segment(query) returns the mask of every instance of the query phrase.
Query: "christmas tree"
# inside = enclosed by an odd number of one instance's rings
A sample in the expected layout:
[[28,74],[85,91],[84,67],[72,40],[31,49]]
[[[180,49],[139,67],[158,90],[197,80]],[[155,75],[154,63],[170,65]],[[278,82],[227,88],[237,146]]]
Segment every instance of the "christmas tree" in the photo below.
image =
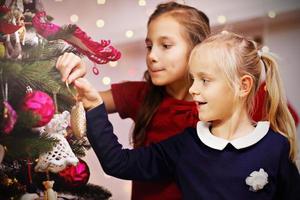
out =
[[96,43],[83,31],[76,25],[67,25],[63,27],[51,23],[52,18],[48,16],[39,0],[8,0],[0,2],[0,87],[1,91],[0,102],[0,199],[56,199],[60,197],[66,199],[106,199],[112,196],[109,192],[99,186],[87,184],[90,173],[87,164],[80,158],[84,156],[86,151],[90,146],[85,136],[85,114],[81,103],[75,101],[75,90],[61,82],[59,74],[55,68],[56,59],[65,52],[71,52],[84,55],[97,64],[102,64],[120,59],[120,54],[106,39]]

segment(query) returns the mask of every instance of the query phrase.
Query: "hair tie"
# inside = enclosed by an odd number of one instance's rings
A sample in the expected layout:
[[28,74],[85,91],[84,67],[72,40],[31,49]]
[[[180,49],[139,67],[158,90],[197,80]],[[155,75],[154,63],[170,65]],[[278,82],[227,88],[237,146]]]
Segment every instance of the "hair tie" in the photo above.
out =
[[262,51],[260,50],[258,50],[257,53],[259,57],[260,59],[262,55]]
[[261,58],[264,53],[269,53],[269,47],[265,46],[264,46],[260,49],[262,50],[258,50],[258,56]]

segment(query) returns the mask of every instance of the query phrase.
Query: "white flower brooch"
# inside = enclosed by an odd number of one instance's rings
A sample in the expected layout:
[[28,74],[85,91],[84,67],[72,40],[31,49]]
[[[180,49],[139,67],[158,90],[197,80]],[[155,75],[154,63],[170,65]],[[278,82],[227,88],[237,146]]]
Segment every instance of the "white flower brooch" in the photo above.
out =
[[255,192],[259,190],[263,189],[263,188],[268,182],[268,174],[264,171],[261,167],[259,171],[253,171],[246,179],[246,184],[250,186],[250,191],[254,191]]

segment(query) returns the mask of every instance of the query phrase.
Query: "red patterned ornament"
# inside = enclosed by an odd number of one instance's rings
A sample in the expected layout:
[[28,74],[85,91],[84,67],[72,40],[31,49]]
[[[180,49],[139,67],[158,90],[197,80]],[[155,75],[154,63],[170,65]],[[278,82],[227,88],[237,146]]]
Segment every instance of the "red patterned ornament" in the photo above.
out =
[[88,181],[90,176],[90,172],[88,166],[84,160],[80,159],[77,165],[75,166],[70,166],[60,172],[59,173],[60,178],[63,179],[64,182],[67,186],[72,187],[79,187],[87,184]]
[[33,112],[33,114],[39,117],[39,118],[38,122],[32,127],[40,127],[46,125],[52,118],[55,112],[55,107],[54,103],[52,99],[48,94],[41,91],[32,91],[34,92],[27,93],[23,101],[22,110],[25,111],[29,111]]

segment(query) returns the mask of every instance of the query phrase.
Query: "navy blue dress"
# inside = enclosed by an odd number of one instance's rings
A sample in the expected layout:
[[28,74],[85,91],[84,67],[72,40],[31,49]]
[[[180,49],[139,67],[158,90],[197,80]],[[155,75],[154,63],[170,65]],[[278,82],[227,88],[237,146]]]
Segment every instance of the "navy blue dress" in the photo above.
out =
[[[203,123],[199,122],[196,128],[188,128],[184,132],[159,143],[133,150],[123,149],[117,138],[113,133],[113,128],[108,119],[104,104],[103,104],[87,112],[87,136],[105,172],[109,175],[123,179],[145,181],[150,181],[159,180],[172,177],[176,180],[183,194],[183,198],[187,200],[197,199],[198,200],[228,200],[239,199],[246,200],[257,200],[280,199],[284,200],[295,199],[300,199],[300,178],[298,170],[294,163],[289,158],[289,142],[285,137],[269,128],[268,123],[264,122],[256,127],[254,132],[243,137],[230,142],[214,136],[209,133],[209,129]],[[256,187],[258,183],[261,187]]]

